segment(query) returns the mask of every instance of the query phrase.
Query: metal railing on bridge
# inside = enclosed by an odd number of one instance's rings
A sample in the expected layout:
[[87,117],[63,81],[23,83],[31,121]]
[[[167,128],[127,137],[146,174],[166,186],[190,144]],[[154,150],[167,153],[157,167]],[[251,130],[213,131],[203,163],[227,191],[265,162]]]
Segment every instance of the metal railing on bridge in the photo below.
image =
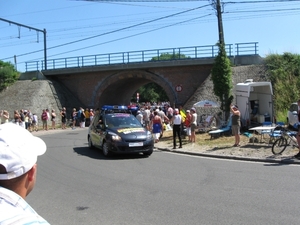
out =
[[[207,45],[205,46],[199,46],[187,47],[173,48],[159,49],[138,51],[124,52],[103,54],[82,56],[63,58],[51,59],[47,60],[47,69],[59,69],[72,68],[96,66],[103,66],[121,64],[136,63],[177,60],[181,60],[203,58],[213,58],[217,56],[220,48],[216,45]],[[231,57],[241,55],[258,55],[258,42],[250,42],[248,43],[226,44],[225,46],[226,52],[228,57]],[[40,70],[44,70],[44,61],[31,61],[25,63],[26,72]]]

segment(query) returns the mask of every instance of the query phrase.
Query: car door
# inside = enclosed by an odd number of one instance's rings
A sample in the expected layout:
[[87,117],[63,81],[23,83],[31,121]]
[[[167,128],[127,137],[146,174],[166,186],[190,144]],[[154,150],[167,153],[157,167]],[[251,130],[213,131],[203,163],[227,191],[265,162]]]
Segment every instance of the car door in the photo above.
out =
[[97,127],[96,125],[97,139],[97,144],[100,146],[98,147],[102,147],[103,143],[103,141],[105,138],[107,127],[105,123],[105,113],[104,115],[100,115],[99,119],[97,120],[99,121]]
[[101,137],[101,125],[102,127],[101,120],[101,115],[99,114],[97,115],[95,115],[94,119],[91,126],[90,136],[92,141],[93,145],[99,148],[100,147],[101,147],[100,141]]

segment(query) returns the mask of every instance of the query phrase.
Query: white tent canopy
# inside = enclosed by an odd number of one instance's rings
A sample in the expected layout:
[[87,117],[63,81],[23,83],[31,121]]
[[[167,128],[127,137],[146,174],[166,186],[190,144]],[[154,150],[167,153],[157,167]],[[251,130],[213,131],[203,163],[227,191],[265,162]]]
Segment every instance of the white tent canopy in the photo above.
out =
[[200,101],[194,104],[193,107],[198,108],[217,108],[219,107],[218,103],[208,100],[203,100],[201,101]]

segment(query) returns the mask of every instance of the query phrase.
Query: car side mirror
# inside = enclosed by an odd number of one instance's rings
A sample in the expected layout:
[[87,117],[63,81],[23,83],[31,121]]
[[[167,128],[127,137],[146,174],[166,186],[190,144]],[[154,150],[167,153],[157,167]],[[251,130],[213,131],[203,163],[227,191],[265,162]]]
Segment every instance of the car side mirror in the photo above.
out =
[[96,127],[98,129],[104,129],[105,128],[104,125],[103,120],[99,120],[99,121]]

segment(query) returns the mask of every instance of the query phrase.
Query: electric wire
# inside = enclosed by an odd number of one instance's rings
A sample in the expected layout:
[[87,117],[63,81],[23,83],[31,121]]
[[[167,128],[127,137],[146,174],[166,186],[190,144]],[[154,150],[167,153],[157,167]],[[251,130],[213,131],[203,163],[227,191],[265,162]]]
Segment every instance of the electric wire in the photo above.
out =
[[[263,17],[276,15],[273,13],[275,12],[279,15],[283,15],[281,16],[288,15],[281,12],[285,11],[290,13],[288,14],[298,13],[299,8],[276,9],[264,10],[258,9],[260,10],[249,10],[254,9],[259,7],[252,6],[250,9],[248,6],[246,11],[241,9],[234,11],[230,11],[226,10],[224,13],[224,20],[233,20],[236,18],[241,19],[241,16],[237,16],[227,17],[229,15],[241,14],[243,18],[256,18],[260,16],[256,15],[243,15],[247,13],[249,14],[252,13],[259,13]],[[148,21],[142,23],[129,26],[111,31],[108,31],[101,34],[81,39],[63,44],[54,46],[46,49],[50,49],[62,47],[75,43],[88,40],[94,38],[113,33],[118,32],[125,31],[131,29],[131,30],[136,29],[145,29],[145,25],[143,28],[138,28],[134,26],[140,26],[156,21],[156,19],[152,20]],[[260,8],[262,4],[271,3],[275,2],[279,4],[281,3],[294,2],[295,5],[299,0],[276,0],[272,1],[268,0],[260,0],[258,1],[233,1],[223,2],[225,6],[227,5],[238,6],[246,4],[250,4],[259,5],[255,3],[259,3]],[[111,1],[99,1],[89,1],[92,2],[104,3],[119,2],[166,2],[164,1],[152,1],[148,0],[144,1],[121,0]],[[19,57],[43,51],[44,50],[39,50],[17,55]],[[134,37],[136,35],[130,35],[124,38]],[[199,0],[196,2],[203,2],[208,0]],[[164,16],[159,19],[167,18],[168,16]],[[174,13],[176,14],[169,15],[170,17],[173,15],[175,16],[178,13]],[[9,57],[1,60],[9,59],[13,57]],[[58,53],[58,55],[64,54],[66,53]],[[177,25],[183,24],[179,22]],[[149,33],[145,31],[141,33]],[[180,1],[175,0],[175,2],[180,2]],[[75,49],[69,52],[78,50]],[[118,40],[124,39],[123,37]],[[171,1],[165,1],[168,2],[173,2]],[[156,28],[159,29],[164,29],[162,28]],[[78,34],[83,33],[82,31]],[[186,1],[181,1],[182,3]],[[108,41],[104,43],[109,43]],[[31,41],[34,39],[30,39]],[[115,41],[119,39],[113,40]],[[30,37],[30,35],[27,36]],[[151,29],[154,30],[156,29]]]
[[[194,20],[204,17],[212,15],[213,14],[207,14],[207,15],[195,18],[190,19],[185,21],[183,21],[169,25],[168,25],[161,27],[150,30],[127,36],[120,38],[119,38],[105,42],[92,45],[83,47],[75,50],[72,50],[61,53],[55,54],[48,57],[51,57],[64,54],[81,50],[88,48],[89,48],[105,44],[110,43],[117,41],[126,39],[132,37],[138,36],[143,34],[148,33],[162,29],[173,26],[188,22]],[[35,60],[43,59],[41,57],[36,59]]]
[[[144,22],[136,24],[115,30],[111,31],[85,38],[70,42],[62,44],[47,48],[47,50],[48,50],[64,46],[80,42],[92,39],[94,38],[121,31],[135,27],[150,23],[154,22],[168,18],[178,15],[195,10],[205,7],[209,6],[209,4],[202,6],[186,10],[176,13],[158,18],[154,19]],[[18,55],[18,57],[28,55],[34,53],[36,53],[44,50],[39,50],[28,53],[26,53]],[[11,58],[10,56],[9,58],[1,59],[2,61],[7,59]]]

